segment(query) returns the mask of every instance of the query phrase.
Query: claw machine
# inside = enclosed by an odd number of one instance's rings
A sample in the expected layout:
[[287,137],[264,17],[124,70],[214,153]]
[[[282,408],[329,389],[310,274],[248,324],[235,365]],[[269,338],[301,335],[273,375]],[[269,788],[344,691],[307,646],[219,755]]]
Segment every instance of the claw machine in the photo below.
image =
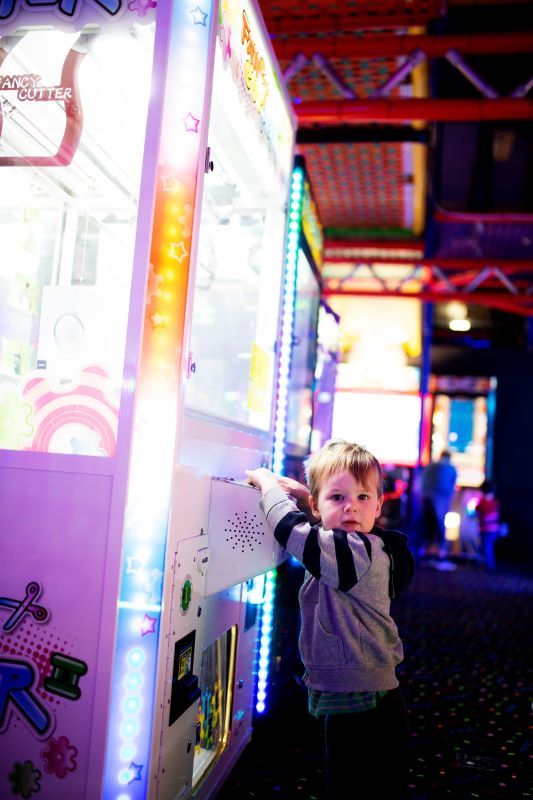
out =
[[40,797],[44,800],[211,798],[251,736],[258,653],[257,635],[267,583],[265,576],[284,556],[257,515],[257,491],[243,483],[244,469],[270,463],[278,365],[277,355],[288,198],[294,141],[294,119],[259,11],[253,2],[199,3],[91,0],[0,2],[0,719],[0,796]]

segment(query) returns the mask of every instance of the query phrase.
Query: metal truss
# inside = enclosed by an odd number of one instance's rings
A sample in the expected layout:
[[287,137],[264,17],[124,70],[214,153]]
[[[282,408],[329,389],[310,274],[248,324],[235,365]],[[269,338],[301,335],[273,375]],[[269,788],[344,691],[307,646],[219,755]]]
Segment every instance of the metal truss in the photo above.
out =
[[471,305],[479,305],[526,316],[533,316],[533,260],[500,260],[496,263],[490,260],[441,258],[433,259],[351,257],[340,255],[326,255],[322,273],[323,291],[324,296],[337,295],[408,297],[431,303],[458,301]]
[[[526,33],[435,36],[419,35],[387,35],[368,37],[332,37],[328,39],[302,39],[276,44],[278,58],[293,56],[283,75],[287,84],[307,63],[312,63],[331,83],[344,99],[332,101],[310,101],[299,104],[296,109],[300,126],[308,126],[318,123],[330,125],[369,122],[393,123],[412,120],[430,121],[508,119],[533,120],[533,102],[525,97],[533,85],[531,76],[517,85],[508,97],[502,97],[467,61],[464,54],[475,54],[531,52],[533,48],[533,33]],[[479,99],[389,98],[390,93],[401,84],[414,69],[431,57],[445,57],[483,96]],[[359,98],[354,87],[348,84],[334,67],[329,58],[353,59],[384,56],[404,56],[402,63],[370,97]]]

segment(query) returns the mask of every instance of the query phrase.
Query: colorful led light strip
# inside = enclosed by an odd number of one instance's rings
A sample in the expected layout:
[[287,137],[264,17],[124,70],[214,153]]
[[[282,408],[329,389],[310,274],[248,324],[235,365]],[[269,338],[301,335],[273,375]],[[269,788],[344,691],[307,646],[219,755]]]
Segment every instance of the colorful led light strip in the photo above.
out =
[[264,602],[262,607],[261,622],[259,636],[255,706],[257,712],[261,714],[266,710],[267,705],[268,683],[272,630],[276,575],[276,570],[271,570],[266,575]]
[[[304,185],[303,169],[296,167],[293,171],[291,184],[287,245],[285,265],[285,281],[283,294],[281,339],[272,466],[273,474],[282,475],[284,466],[289,381],[293,339],[294,313],[296,298],[296,287]],[[256,711],[261,714],[265,711],[266,705],[269,669],[276,570],[267,573],[264,604],[262,610],[256,694]]]
[[123,561],[119,602],[103,795],[104,800],[143,800],[148,794],[150,758],[161,612],[166,543],[177,417],[181,387],[179,368],[183,341],[193,218],[208,65],[208,53],[212,8],[210,0],[191,11],[185,3],[174,3],[169,41],[168,62],[156,184],[147,297],[140,364],[137,379],[136,406],[123,543]]
[[287,248],[285,266],[285,281],[283,294],[281,339],[276,412],[275,422],[272,471],[277,475],[282,475],[284,465],[290,369],[292,350],[294,315],[301,220],[303,193],[303,170],[298,166],[293,172],[291,184]]

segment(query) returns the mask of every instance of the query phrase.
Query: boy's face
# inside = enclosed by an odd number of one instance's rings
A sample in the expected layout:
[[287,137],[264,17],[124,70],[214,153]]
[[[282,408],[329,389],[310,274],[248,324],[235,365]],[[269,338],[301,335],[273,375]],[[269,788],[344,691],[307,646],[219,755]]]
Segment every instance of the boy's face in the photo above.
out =
[[349,471],[340,471],[329,476],[323,483],[316,499],[310,498],[311,505],[313,512],[321,518],[322,525],[325,530],[339,529],[347,532],[354,531],[367,533],[371,531],[377,518],[381,512],[383,497],[378,495],[378,478],[375,472],[370,473],[365,485],[359,483]]

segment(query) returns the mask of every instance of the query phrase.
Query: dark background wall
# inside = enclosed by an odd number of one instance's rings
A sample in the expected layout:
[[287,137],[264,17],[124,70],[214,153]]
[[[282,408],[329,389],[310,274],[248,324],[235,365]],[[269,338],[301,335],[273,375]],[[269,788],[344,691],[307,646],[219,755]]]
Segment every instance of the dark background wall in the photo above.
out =
[[509,349],[475,350],[450,346],[434,345],[431,350],[431,372],[438,375],[495,376],[497,380],[493,475],[502,509],[502,517],[510,526],[509,538],[498,541],[498,554],[502,560],[516,561],[533,563],[533,352]]

